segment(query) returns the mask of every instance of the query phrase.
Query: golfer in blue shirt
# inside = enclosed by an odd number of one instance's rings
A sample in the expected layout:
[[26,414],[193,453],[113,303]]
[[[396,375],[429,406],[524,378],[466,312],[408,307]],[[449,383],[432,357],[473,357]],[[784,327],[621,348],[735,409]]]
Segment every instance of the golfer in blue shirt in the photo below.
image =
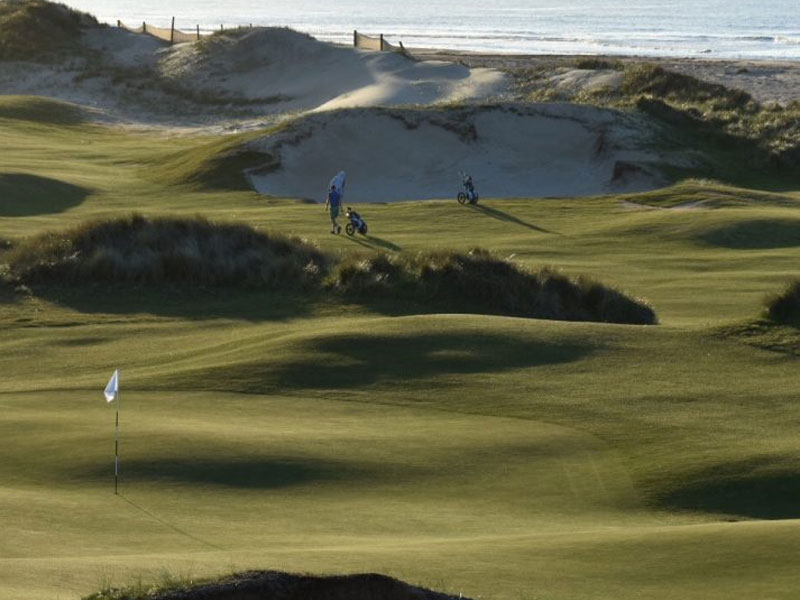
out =
[[337,234],[341,232],[341,227],[336,220],[340,213],[341,199],[341,193],[337,190],[335,185],[332,185],[326,200],[326,210],[330,211],[330,216],[332,227],[331,234]]

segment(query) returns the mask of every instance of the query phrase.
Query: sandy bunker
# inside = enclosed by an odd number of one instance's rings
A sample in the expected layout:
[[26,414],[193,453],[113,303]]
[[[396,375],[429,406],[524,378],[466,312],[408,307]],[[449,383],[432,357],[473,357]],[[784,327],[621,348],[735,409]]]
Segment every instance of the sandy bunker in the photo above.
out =
[[341,169],[348,173],[345,202],[383,202],[454,197],[460,186],[459,170],[470,172],[482,197],[575,196],[638,191],[659,187],[663,183],[651,165],[661,159],[645,147],[653,134],[638,118],[615,111],[565,104],[532,106],[473,107],[446,111],[424,110],[359,109],[318,114],[305,118],[278,134],[253,143],[256,148],[278,158],[270,168],[250,170],[249,177],[254,187],[263,194],[323,200],[328,179]]

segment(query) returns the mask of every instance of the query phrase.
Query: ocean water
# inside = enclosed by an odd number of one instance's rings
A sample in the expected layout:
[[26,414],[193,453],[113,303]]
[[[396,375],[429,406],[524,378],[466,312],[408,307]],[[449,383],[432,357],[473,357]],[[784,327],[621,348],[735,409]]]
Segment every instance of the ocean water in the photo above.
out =
[[503,53],[562,54],[586,54],[800,60],[800,0],[590,0],[392,0],[269,0],[256,2],[239,0],[65,0],[68,5],[93,14],[103,22],[116,23],[117,19],[136,25],[143,21],[167,28],[174,15],[178,29],[192,30],[198,25],[205,31],[240,25],[288,26],[327,41],[350,42],[354,28],[366,34],[383,33],[390,42],[402,41],[406,47],[442,48]]

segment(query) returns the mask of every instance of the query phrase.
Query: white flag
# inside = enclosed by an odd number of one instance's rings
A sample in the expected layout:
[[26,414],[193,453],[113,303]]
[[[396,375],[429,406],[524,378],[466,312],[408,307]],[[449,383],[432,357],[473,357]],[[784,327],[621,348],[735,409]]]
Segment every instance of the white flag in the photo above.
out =
[[104,391],[104,396],[108,403],[113,402],[116,398],[118,394],[119,371],[115,370]]

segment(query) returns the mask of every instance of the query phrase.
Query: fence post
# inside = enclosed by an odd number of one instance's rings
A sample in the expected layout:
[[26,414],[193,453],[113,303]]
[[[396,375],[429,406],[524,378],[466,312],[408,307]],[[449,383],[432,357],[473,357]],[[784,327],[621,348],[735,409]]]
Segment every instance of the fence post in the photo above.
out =
[[358,35],[357,30],[354,30],[353,35],[353,45],[354,47],[358,47]]
[[117,20],[117,27],[120,28],[122,27],[121,20]]
[[382,33],[380,35],[380,51],[384,51],[384,37]]
[[200,40],[200,32],[199,25],[198,23],[196,27],[197,35],[197,40]]
[[173,15],[171,23],[170,44],[174,44],[175,23],[175,18]]
[[144,33],[146,33],[147,32],[146,27],[146,23],[144,20],[143,23],[142,28]]

